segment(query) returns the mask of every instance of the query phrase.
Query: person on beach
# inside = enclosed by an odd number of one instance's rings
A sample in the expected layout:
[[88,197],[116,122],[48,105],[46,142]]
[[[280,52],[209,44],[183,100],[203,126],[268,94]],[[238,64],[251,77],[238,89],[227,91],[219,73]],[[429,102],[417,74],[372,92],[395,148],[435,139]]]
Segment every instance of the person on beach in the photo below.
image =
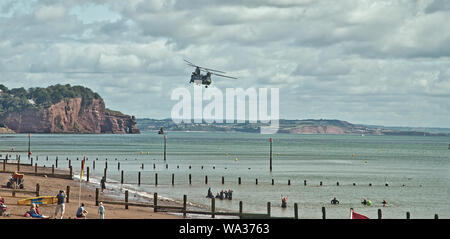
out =
[[224,198],[224,192],[223,189],[220,193],[220,197],[219,197],[222,201]]
[[230,188],[228,191],[228,199],[231,200],[232,200],[232,192],[233,192]]
[[30,211],[29,211],[24,215],[28,215],[27,214],[32,217],[35,218],[50,218],[47,216],[41,215],[39,212],[38,206],[36,204],[32,203],[31,206]]
[[77,218],[81,218],[85,219],[86,218],[88,213],[87,210],[84,209],[84,205],[85,206],[83,202],[80,207],[78,209],[76,215]]
[[335,196],[333,200],[331,200],[331,204],[335,205],[338,204],[339,204],[339,202],[336,198]]
[[60,190],[58,195],[57,196],[57,205],[55,211],[54,217],[56,220],[59,210],[60,212],[61,210],[60,219],[63,219],[63,217],[65,210],[65,200],[66,196],[64,190]]
[[209,187],[208,192],[206,197],[211,198],[213,198],[214,197],[212,193],[211,188],[210,189]]
[[106,184],[105,186],[106,181],[105,177],[102,177],[101,181],[100,182],[102,192],[104,192],[105,188],[106,190]]
[[282,202],[281,206],[282,208],[286,208],[287,206],[287,196],[285,197],[282,196]]
[[387,203],[386,200],[383,200],[382,205],[383,203],[383,207],[385,207]]
[[100,219],[104,219],[105,211],[104,207],[102,202],[99,203],[98,214],[100,215]]

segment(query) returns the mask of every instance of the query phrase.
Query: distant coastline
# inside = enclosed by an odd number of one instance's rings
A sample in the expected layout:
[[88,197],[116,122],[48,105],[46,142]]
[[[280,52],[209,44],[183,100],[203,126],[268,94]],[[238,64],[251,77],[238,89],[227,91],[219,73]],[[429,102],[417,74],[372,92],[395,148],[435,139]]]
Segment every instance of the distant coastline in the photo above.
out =
[[[280,120],[278,133],[295,134],[351,134],[364,136],[367,135],[395,135],[418,136],[450,136],[450,128],[442,128],[400,127],[380,126],[357,124],[353,124],[345,121],[324,119],[307,119],[303,120]],[[136,126],[141,132],[150,131],[158,131],[162,126],[166,131],[193,132],[237,132],[260,133],[260,128],[269,124],[255,123],[249,123],[248,121],[244,123],[235,123],[231,124],[227,123],[186,123],[176,124],[170,119],[150,119],[146,118],[142,119],[137,118],[136,121]]]

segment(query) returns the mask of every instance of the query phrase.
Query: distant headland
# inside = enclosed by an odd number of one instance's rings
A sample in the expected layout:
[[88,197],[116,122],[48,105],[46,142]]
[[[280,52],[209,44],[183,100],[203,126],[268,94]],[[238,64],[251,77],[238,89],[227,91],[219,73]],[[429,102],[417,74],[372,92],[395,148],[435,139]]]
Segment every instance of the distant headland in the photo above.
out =
[[[367,135],[396,135],[439,136],[450,136],[450,129],[446,128],[431,128],[409,127],[393,127],[373,125],[352,124],[346,121],[331,119],[315,119],[291,120],[281,119],[279,122],[279,128],[278,133],[297,134],[344,134]],[[261,123],[251,123],[247,121],[243,123],[207,123],[204,121],[201,123],[186,123],[176,124],[170,119],[137,119],[137,127],[142,131],[156,131],[163,127],[165,131],[201,131],[224,132],[237,132],[260,133],[260,127],[270,125]]]
[[140,132],[136,125],[136,118],[117,111],[107,109],[103,100],[100,95],[85,87],[81,86],[62,85],[58,84],[44,88],[31,88],[27,90],[23,88],[9,89],[0,83],[0,133],[75,133],[98,134],[102,133],[121,134],[135,134]]

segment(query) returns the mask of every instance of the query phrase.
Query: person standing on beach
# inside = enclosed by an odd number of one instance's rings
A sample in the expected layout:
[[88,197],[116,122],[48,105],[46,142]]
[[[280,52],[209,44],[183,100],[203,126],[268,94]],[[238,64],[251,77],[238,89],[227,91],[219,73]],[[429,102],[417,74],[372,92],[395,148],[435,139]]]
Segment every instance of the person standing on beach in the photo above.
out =
[[63,219],[63,215],[65,211],[65,198],[66,196],[63,190],[60,190],[58,195],[57,196],[57,201],[58,199],[57,205],[55,211],[54,219],[55,218],[56,220],[59,211],[61,211],[60,219]]
[[100,215],[100,219],[104,219],[105,211],[104,207],[102,202],[99,203],[98,214]]
[[100,180],[101,188],[101,189],[103,193],[106,188],[106,184],[105,186],[106,181],[105,177],[102,177],[101,182]]

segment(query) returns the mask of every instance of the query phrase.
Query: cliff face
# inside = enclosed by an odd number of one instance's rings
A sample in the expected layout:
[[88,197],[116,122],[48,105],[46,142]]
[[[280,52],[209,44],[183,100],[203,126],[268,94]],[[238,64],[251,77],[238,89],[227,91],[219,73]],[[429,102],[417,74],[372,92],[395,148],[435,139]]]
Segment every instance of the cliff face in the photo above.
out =
[[52,105],[49,107],[41,110],[31,109],[24,110],[23,112],[13,112],[8,114],[3,121],[3,124],[17,133],[25,133],[29,132],[34,133],[92,133],[96,134],[103,133],[123,134],[130,133],[140,133],[136,126],[135,118],[127,115],[112,115],[107,112],[103,100],[99,99],[93,99],[90,105],[82,106],[82,98],[73,98],[68,100],[64,100]]

